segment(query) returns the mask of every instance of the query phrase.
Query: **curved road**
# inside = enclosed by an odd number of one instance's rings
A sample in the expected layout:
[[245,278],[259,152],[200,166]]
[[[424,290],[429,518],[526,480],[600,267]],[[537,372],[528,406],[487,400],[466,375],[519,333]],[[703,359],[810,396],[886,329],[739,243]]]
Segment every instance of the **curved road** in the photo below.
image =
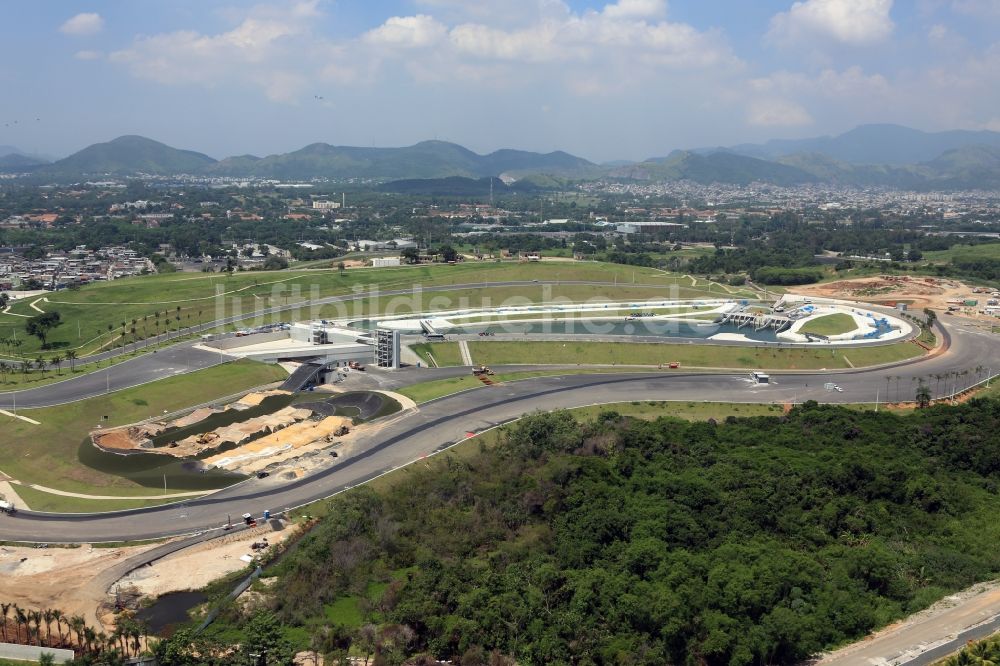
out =
[[[947,353],[887,368],[854,371],[774,373],[770,385],[752,385],[745,374],[653,373],[589,374],[535,378],[476,389],[438,399],[391,420],[356,455],[293,482],[253,479],[200,499],[158,507],[116,513],[60,515],[23,511],[13,517],[0,517],[0,539],[41,542],[88,542],[144,539],[197,532],[222,526],[227,515],[236,516],[249,512],[259,516],[264,509],[276,512],[324,498],[447,447],[477,432],[514,419],[534,410],[548,410],[602,403],[641,400],[663,400],[786,403],[813,399],[824,402],[875,402],[877,394],[884,400],[888,375],[891,397],[894,401],[898,376],[900,399],[912,399],[916,378],[924,378],[935,389],[934,375],[959,370],[973,370],[977,367],[1000,369],[1000,348],[994,337],[949,322],[952,344]],[[417,370],[401,373],[397,380],[403,384],[428,378]],[[844,392],[824,390],[823,383],[834,380]],[[959,381],[959,387],[975,381],[974,373]],[[941,394],[950,393],[949,380],[942,380]]]
[[[174,375],[204,369],[233,359],[223,354],[193,348],[199,341],[187,341],[159,351],[149,352],[112,366],[39,387],[9,392],[0,392],[0,409],[35,408],[56,406],[136,386]],[[165,333],[149,340],[154,344],[211,330],[221,326],[281,313],[370,298],[373,291],[326,297],[306,302],[268,308],[245,314],[224,318],[191,327],[178,332]],[[512,287],[540,287],[546,284],[599,286],[616,287],[616,283],[593,281],[562,281],[555,283],[539,283],[535,281],[508,281],[441,285],[421,288],[422,292],[444,292],[483,288]],[[86,357],[77,361],[76,366],[81,367],[144,348],[146,341],[128,344],[123,348]],[[380,298],[413,295],[413,289],[374,292]],[[743,343],[700,339],[691,341],[699,344],[738,345]],[[669,290],[671,285],[630,285]],[[775,346],[797,347],[802,345],[783,343]],[[547,336],[551,341],[567,336]],[[662,341],[662,338],[648,338],[643,341]],[[598,340],[596,336],[586,336],[590,340]],[[874,310],[880,309],[873,306],[864,306]],[[670,342],[685,342],[678,338]]]

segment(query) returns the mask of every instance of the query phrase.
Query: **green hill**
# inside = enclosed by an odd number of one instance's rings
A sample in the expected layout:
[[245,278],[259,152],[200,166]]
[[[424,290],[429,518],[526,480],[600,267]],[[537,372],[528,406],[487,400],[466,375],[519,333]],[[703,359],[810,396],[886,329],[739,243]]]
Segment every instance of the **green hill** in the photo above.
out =
[[689,180],[703,184],[722,183],[745,185],[754,182],[766,182],[781,185],[792,185],[813,182],[818,180],[815,176],[796,167],[728,152],[721,152],[704,155],[686,151],[679,151],[666,158],[657,159],[613,169],[611,176],[640,180]]
[[505,149],[486,155],[480,155],[456,144],[440,141],[424,141],[409,147],[393,148],[365,148],[315,143],[293,152],[260,158],[249,156],[225,159],[210,168],[208,172],[221,175],[268,177],[290,179],[304,179],[314,177],[392,179],[428,179],[454,177],[479,178],[499,175],[506,172],[540,172],[560,174],[585,173],[600,169],[588,161],[562,152],[543,154]]
[[48,163],[43,160],[18,153],[0,155],[0,172],[21,172],[34,170]]
[[208,166],[216,162],[213,158],[198,152],[176,149],[159,142],[141,136],[130,135],[117,138],[109,142],[95,144],[40,169],[41,173],[64,174],[114,174],[119,175],[143,173],[158,175],[201,172]]

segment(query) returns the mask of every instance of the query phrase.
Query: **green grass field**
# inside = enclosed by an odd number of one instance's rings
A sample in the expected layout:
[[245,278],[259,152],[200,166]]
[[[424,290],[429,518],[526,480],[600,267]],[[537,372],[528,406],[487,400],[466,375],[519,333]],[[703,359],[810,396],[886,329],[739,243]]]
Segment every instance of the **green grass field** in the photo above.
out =
[[654,366],[678,361],[683,367],[789,369],[813,370],[870,366],[913,358],[923,353],[922,349],[911,343],[866,347],[821,349],[748,347],[674,344],[601,342],[477,342],[469,342],[473,363],[493,366],[528,363],[608,365],[641,365]]
[[[107,414],[109,418],[104,427],[127,424],[213,400],[261,385],[283,379],[287,373],[278,366],[239,361],[188,374],[179,375],[134,388],[62,406],[18,411],[23,415],[40,422],[38,426],[0,415],[0,469],[7,475],[20,481],[71,492],[99,495],[121,495],[123,499],[162,494],[162,489],[146,488],[126,479],[102,473],[81,464],[77,457],[78,446]],[[53,508],[73,511],[74,499],[52,495],[47,498]]]
[[[414,352],[423,359],[424,363],[429,367],[441,367],[462,365],[462,361],[458,343],[419,343],[411,346]],[[433,362],[430,357],[433,355]]]
[[856,330],[857,325],[852,316],[848,314],[840,313],[836,313],[819,317],[805,323],[799,330],[800,333],[807,333],[828,336],[837,335],[850,332]]
[[[313,308],[305,304],[310,300],[340,294],[363,295],[372,288],[382,291],[486,282],[539,280],[538,290],[528,287],[493,291],[473,290],[444,297],[444,304],[433,309],[448,307],[466,297],[481,300],[487,295],[493,304],[524,296],[526,303],[546,298],[545,283],[572,281],[612,282],[612,287],[574,289],[575,285],[554,285],[550,297],[587,298],[602,296],[606,299],[657,296],[698,297],[720,292],[703,282],[693,285],[690,279],[652,269],[591,262],[469,262],[465,264],[349,270],[342,274],[335,269],[239,273],[227,275],[179,273],[129,278],[48,294],[48,302],[25,299],[12,306],[11,313],[32,316],[39,314],[30,304],[47,312],[58,311],[64,322],[48,336],[52,347],[48,355],[74,349],[82,356],[100,351],[122,341],[150,337],[159,332],[190,326],[239,312],[249,313],[268,307],[301,304],[301,308],[281,316],[285,319],[352,316],[353,310],[342,308]],[[16,335],[23,343],[15,349],[0,349],[1,354],[33,358],[40,350],[40,341],[24,333],[26,318],[0,313],[0,339]],[[396,303],[368,301],[370,308],[359,312],[384,312]],[[426,294],[424,299],[414,299],[413,309],[427,309],[435,294]],[[658,289],[628,287],[632,282],[658,285]]]
[[106,512],[149,507],[181,500],[134,500],[130,499],[114,500],[102,500],[79,498],[72,498],[49,493],[25,486],[13,486],[16,492],[31,510],[51,512]]
[[980,259],[1000,259],[1000,242],[996,243],[989,243],[970,245],[955,245],[947,250],[935,251],[929,251],[924,253],[924,260],[930,261],[936,263],[946,263],[951,261],[957,256]]

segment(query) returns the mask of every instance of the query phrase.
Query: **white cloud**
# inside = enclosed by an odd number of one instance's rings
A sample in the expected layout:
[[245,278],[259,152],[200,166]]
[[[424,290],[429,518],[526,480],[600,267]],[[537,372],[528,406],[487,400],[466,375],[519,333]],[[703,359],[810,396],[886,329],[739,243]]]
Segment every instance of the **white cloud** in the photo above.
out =
[[768,36],[778,42],[803,43],[819,37],[846,44],[857,45],[879,42],[890,36],[895,26],[890,15],[894,0],[803,0],[794,3],[788,11],[777,14],[772,18]]
[[446,37],[447,31],[446,27],[431,16],[421,15],[402,17],[392,17],[380,26],[366,33],[362,39],[372,44],[394,47],[410,48],[427,47],[436,44]]
[[619,0],[614,4],[610,4],[605,7],[602,13],[606,16],[613,19],[632,19],[659,18],[665,15],[667,7],[665,0]]
[[805,108],[794,102],[775,98],[765,98],[752,101],[748,109],[747,120],[749,125],[760,127],[797,127],[813,124],[813,119]]
[[137,37],[129,48],[111,53],[109,57],[111,61],[127,66],[135,76],[167,84],[194,84],[213,86],[235,81],[249,84],[263,89],[268,98],[277,101],[292,101],[308,82],[308,75],[300,66],[316,4],[312,1],[291,3],[284,12],[276,12],[273,7],[258,7],[232,30],[214,35],[207,35],[194,31],[180,31]]
[[101,52],[92,50],[82,50],[78,51],[74,54],[74,58],[78,60],[83,60],[85,61],[102,59],[103,55]]
[[104,24],[103,18],[98,13],[79,13],[64,22],[59,28],[60,32],[71,35],[91,35],[100,32]]
[[478,23],[468,23],[455,26],[450,33],[451,42],[458,51],[479,58],[531,62],[586,62],[605,63],[617,60],[663,67],[704,67],[724,63],[738,65],[738,61],[719,34],[702,32],[687,24],[665,21],[649,22],[645,20],[663,11],[663,3],[649,0],[621,0],[615,4],[609,4],[601,12],[591,11],[580,14],[567,14],[559,18],[550,18],[518,29],[506,30]]

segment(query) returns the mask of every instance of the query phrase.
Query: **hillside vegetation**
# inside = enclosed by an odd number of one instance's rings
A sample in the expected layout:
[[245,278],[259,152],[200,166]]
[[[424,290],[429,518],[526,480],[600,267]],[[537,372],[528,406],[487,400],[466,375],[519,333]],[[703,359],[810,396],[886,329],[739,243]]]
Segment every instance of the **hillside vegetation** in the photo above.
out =
[[[905,417],[806,404],[785,416],[688,423],[666,417],[647,423],[604,412],[593,422],[579,423],[567,413],[535,414],[506,429],[496,445],[412,469],[398,484],[356,490],[331,502],[329,515],[272,574],[279,577],[269,605],[287,632],[329,654],[380,655],[381,663],[396,664],[420,652],[464,664],[501,663],[504,654],[522,664],[674,664],[739,665],[792,664],[828,647],[860,637],[947,594],[1000,571],[998,511],[1000,507],[1000,402],[979,400],[957,408],[937,407]],[[232,639],[242,620],[233,611],[215,631]]]

